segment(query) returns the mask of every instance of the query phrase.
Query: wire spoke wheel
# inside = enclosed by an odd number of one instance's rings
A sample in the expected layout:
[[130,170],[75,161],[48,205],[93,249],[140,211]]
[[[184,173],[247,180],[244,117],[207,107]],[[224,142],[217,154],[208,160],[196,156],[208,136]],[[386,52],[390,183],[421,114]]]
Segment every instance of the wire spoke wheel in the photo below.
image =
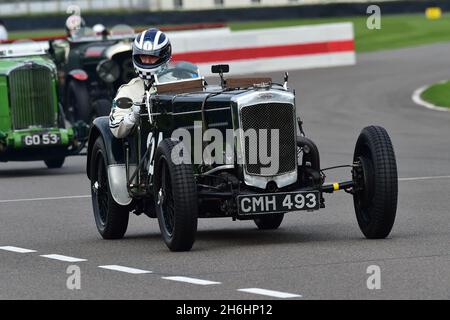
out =
[[397,169],[395,156],[392,144],[389,136],[384,128],[376,126],[371,126],[363,129],[357,141],[354,154],[354,162],[359,165],[353,172],[353,180],[356,186],[354,194],[354,203],[355,211],[358,223],[361,230],[366,237],[370,239],[379,239],[387,237],[391,231],[394,223],[397,209],[398,185]]
[[102,138],[100,136],[95,142],[92,151],[92,158],[90,164],[90,172],[92,173],[91,182],[91,189],[92,203],[96,225],[101,236],[105,239],[119,239],[123,237],[127,229],[129,216],[130,206],[128,205],[121,205],[114,200],[109,186],[106,153]]
[[191,249],[195,240],[195,236],[197,228],[198,212],[198,201],[197,188],[191,164],[175,164],[172,159],[172,150],[179,142],[168,139],[164,139],[158,146],[155,155],[154,192],[156,199],[156,212],[162,236],[169,249],[173,251],[187,251]]
[[107,215],[108,211],[108,188],[107,175],[103,157],[100,151],[97,155],[97,159],[98,177],[94,183],[93,187],[96,192],[100,222],[104,225],[106,224]]
[[357,184],[364,187],[359,189],[355,191],[354,196],[354,204],[357,209],[356,210],[360,212],[361,218],[365,224],[369,224],[371,222],[371,218],[370,211],[373,206],[373,195],[374,183],[373,179],[374,175],[374,167],[371,154],[368,146],[367,145],[363,147],[364,153],[358,159],[357,163],[361,165],[361,170],[353,176],[357,183]]
[[160,193],[161,195],[159,204],[161,207],[162,214],[164,219],[164,223],[168,234],[171,235],[173,234],[174,222],[174,217],[175,211],[174,206],[173,193],[171,181],[170,174],[167,163],[167,159],[163,158],[165,159],[161,159],[161,186]]

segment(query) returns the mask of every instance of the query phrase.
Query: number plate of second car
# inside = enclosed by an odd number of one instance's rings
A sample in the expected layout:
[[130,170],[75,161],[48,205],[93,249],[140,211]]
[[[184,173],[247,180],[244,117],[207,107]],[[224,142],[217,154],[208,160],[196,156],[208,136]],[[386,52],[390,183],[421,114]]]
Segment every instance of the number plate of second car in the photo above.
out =
[[29,147],[36,146],[41,146],[56,145],[60,144],[61,140],[61,138],[59,134],[53,133],[43,132],[45,133],[35,133],[23,136],[22,137],[22,142],[25,146]]
[[304,210],[318,210],[320,206],[320,193],[317,191],[304,191],[300,192],[280,193],[263,194],[239,196],[237,198],[238,203],[239,215],[246,215],[263,214],[279,212],[284,212]]

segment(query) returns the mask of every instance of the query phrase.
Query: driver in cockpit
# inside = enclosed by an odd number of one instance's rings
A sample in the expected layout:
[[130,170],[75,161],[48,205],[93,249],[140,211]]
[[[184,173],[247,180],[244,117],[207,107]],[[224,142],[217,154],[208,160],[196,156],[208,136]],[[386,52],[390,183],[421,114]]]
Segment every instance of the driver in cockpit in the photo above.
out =
[[134,104],[131,108],[122,109],[118,107],[117,100],[124,97],[129,98],[136,103],[141,103],[146,90],[152,85],[154,76],[159,71],[166,68],[171,58],[172,49],[169,39],[164,33],[155,28],[151,28],[137,35],[132,46],[132,59],[135,70],[138,75],[127,84],[121,86],[118,91],[113,101],[112,109],[110,115],[109,124],[113,135],[117,138],[124,138],[131,132],[139,117],[140,107]]

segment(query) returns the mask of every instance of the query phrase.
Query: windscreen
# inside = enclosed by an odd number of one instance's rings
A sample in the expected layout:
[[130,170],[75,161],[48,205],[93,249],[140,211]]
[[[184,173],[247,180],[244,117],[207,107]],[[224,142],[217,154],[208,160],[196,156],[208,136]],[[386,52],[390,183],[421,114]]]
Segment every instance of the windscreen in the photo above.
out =
[[169,66],[156,74],[156,82],[159,84],[177,81],[182,80],[200,78],[199,70],[197,65],[184,61],[179,62],[169,64]]

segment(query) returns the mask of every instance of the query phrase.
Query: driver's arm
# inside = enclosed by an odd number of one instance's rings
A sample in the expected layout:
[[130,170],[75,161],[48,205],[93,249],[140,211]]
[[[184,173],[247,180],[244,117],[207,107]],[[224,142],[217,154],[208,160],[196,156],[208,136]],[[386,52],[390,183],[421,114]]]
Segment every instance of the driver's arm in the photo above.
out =
[[143,92],[143,86],[139,82],[139,80],[133,79],[127,84],[120,87],[115,98],[114,98],[109,120],[109,124],[112,134],[117,138],[123,138],[129,135],[137,121],[139,117],[139,106],[134,106],[130,108],[122,109],[117,106],[117,99],[124,97],[129,98],[134,101],[138,100],[139,102],[142,98]]
[[110,128],[112,133],[117,139],[124,138],[129,135],[133,128],[138,118],[139,114],[139,109],[134,108],[124,109],[117,107],[116,102],[116,98],[113,102],[113,106],[110,114],[109,123]]

